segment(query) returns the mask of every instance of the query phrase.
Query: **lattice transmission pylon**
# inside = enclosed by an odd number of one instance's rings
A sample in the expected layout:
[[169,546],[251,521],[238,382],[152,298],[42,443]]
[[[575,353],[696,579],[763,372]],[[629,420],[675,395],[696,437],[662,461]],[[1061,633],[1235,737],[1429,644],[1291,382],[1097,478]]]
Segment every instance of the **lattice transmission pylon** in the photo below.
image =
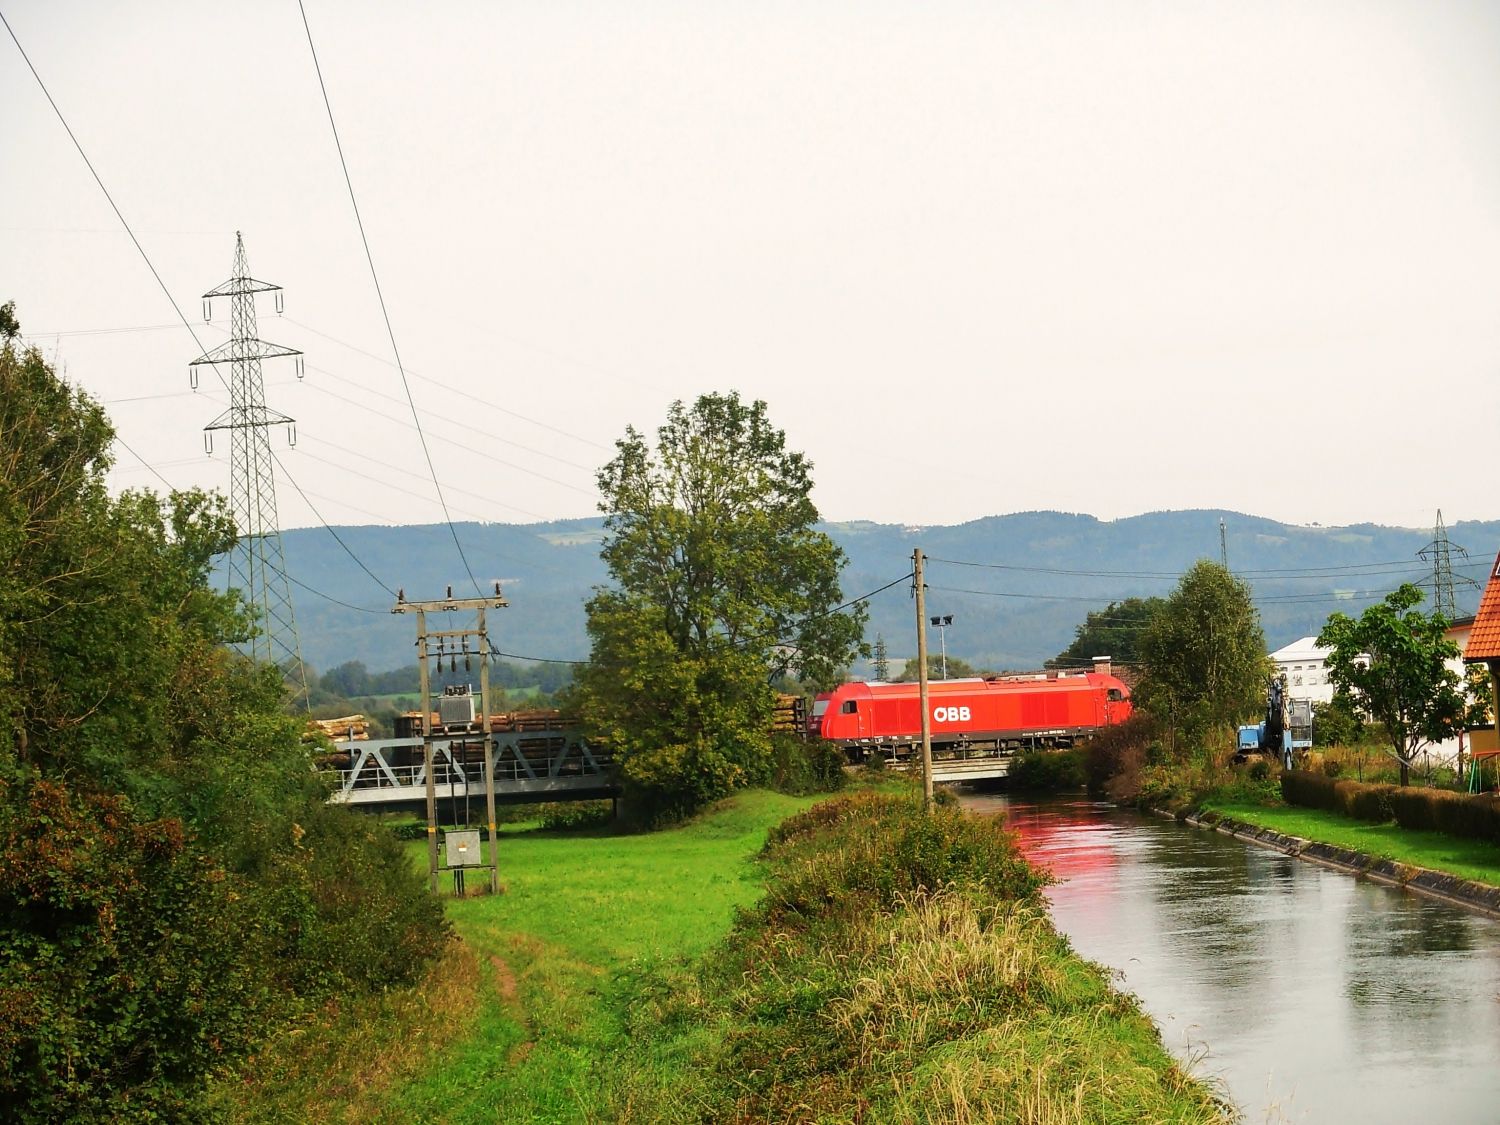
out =
[[255,294],[274,292],[277,312],[282,308],[281,287],[250,277],[241,233],[237,232],[232,278],[203,295],[205,320],[211,319],[213,298],[228,297],[231,303],[231,339],[190,363],[191,384],[196,390],[200,365],[229,365],[230,407],[205,428],[205,446],[212,454],[214,433],[227,430],[230,435],[230,503],[239,538],[228,560],[228,584],[239,588],[256,614],[259,630],[247,645],[252,658],[278,665],[294,689],[306,698],[307,688],[279,528],[273,460],[268,433],[271,426],[287,425],[291,443],[295,445],[295,420],[266,406],[261,361],[269,358],[294,357],[299,379],[302,374],[302,352],[258,339]]
[[1433,592],[1434,610],[1451,620],[1457,616],[1455,584],[1478,589],[1478,583],[1464,575],[1454,577],[1452,557],[1455,553],[1466,562],[1470,556],[1464,547],[1450,543],[1440,508],[1436,516],[1433,541],[1416,553],[1419,559],[1433,563],[1433,573],[1431,578],[1418,583],[1419,586],[1430,586]]

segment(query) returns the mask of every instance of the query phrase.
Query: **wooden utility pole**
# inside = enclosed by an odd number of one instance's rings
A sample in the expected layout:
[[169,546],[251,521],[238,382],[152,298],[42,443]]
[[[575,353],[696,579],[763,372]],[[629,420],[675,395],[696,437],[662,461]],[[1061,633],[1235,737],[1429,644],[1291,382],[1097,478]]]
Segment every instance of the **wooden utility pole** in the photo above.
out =
[[929,705],[929,686],[927,642],[926,638],[927,620],[925,609],[924,559],[922,550],[916,547],[913,554],[913,565],[917,631],[917,645],[919,669],[919,702],[921,714],[923,801],[924,809],[930,810],[934,800],[931,746],[931,713]]
[[[481,681],[480,725],[490,852],[491,893],[498,892],[498,846],[495,804],[489,698],[489,662],[491,654],[486,624],[486,609],[508,606],[496,581],[493,596],[484,598],[454,598],[450,586],[446,598],[408,603],[400,591],[392,613],[414,612],[417,616],[419,681],[421,700],[430,890],[437,893],[439,877],[439,852],[437,836],[435,774],[432,745],[431,698],[429,668],[429,638],[477,638]],[[477,628],[428,632],[426,621],[427,612],[454,612],[463,610],[476,611]]]

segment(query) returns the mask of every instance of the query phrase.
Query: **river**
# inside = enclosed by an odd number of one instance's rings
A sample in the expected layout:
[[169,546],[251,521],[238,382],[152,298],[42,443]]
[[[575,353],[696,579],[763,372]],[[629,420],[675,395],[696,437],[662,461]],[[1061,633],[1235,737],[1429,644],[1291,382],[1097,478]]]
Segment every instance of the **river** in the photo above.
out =
[[1220,835],[1078,799],[1034,801],[968,793],[961,802],[976,813],[1003,813],[1033,859],[1061,880],[1048,890],[1054,920],[1080,954],[1113,970],[1160,1027],[1164,1040],[1195,1075],[1217,1082],[1251,1122],[1452,1124],[1500,1122],[1500,922],[1450,906],[1361,880]]

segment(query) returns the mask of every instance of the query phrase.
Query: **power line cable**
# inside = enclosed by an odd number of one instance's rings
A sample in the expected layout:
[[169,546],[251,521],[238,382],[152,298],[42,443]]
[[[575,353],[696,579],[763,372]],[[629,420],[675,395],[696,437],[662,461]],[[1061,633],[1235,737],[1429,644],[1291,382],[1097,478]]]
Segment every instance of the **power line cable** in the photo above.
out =
[[[465,388],[452,385],[409,368],[407,374],[443,389],[466,397],[485,406],[559,435],[596,448],[607,450],[612,447],[500,405],[482,397]],[[325,332],[289,316],[283,316],[285,320],[321,337],[388,366],[394,366],[390,360]]]
[[[1318,567],[1233,571],[1235,577],[1251,581],[1325,577],[1343,573],[1366,575],[1386,573],[1426,573],[1422,567],[1415,567],[1411,560],[1386,560],[1377,562],[1333,565]],[[1091,577],[1179,581],[1182,576],[1182,572],[1083,570],[1010,564],[1001,564],[930,557],[930,562],[984,569],[1076,577]]]
[[273,450],[271,456],[278,469],[281,469],[288,480],[319,521],[350,557],[370,578],[393,598],[398,596],[396,591],[392,589],[370,570],[368,566],[352,551],[337,532],[322,516],[307,494],[285,468],[278,455]]
[[310,28],[302,0],[298,1],[306,36],[362,243],[393,353],[433,483],[456,549],[477,594],[480,588],[460,541],[439,481],[401,358],[357,201]]
[[[408,476],[414,476],[426,480],[420,473],[391,464],[320,437],[303,435],[299,446],[308,441],[313,441],[331,448],[347,456],[351,456],[380,465],[384,468]],[[543,515],[502,501],[497,501],[487,495],[460,488],[452,487],[450,491],[477,499],[493,503],[543,522],[547,519]],[[418,495],[353,469],[341,463],[320,458],[302,449],[300,455],[319,461],[366,480],[413,495]],[[475,519],[482,520],[489,517],[474,516]]]
[[[496,403],[466,388],[448,383],[407,367],[406,374],[537,427],[597,449],[610,450],[610,446]],[[26,334],[38,338],[50,338],[145,332],[177,328],[175,323],[98,328],[40,331]],[[281,319],[358,354],[390,367],[396,366],[391,360],[319,329],[284,313]],[[587,366],[584,362],[563,357],[568,362]]]
[[149,471],[170,491],[175,491],[174,486],[159,472],[157,468],[148,462],[115,431],[112,439],[129,452],[145,469]]
[[[589,473],[591,477],[595,471],[593,466],[585,465],[545,451],[528,446],[511,438],[498,435],[464,420],[443,415],[429,410],[427,416],[477,434],[483,437],[509,445],[517,449],[554,462]],[[307,364],[308,369],[328,376],[334,380],[360,388],[366,394],[392,402],[401,403],[402,399],[365,388],[355,380],[347,378],[329,370],[312,364]],[[388,415],[379,415],[393,421],[398,421]],[[564,483],[553,479],[553,483]],[[544,475],[542,479],[552,480]],[[325,389],[324,393],[333,394]],[[511,466],[528,470],[520,466]],[[485,452],[484,456],[491,456]]]
[[[163,293],[201,352],[207,352],[192,325],[185,316],[89,158],[26,52],[4,14],[0,12],[1,20],[62,126]],[[382,587],[394,596],[394,592],[374,575],[322,518],[310,501],[308,506],[354,561]],[[306,495],[273,452],[272,456],[289,481],[306,501]],[[222,375],[214,365],[215,376],[229,389]]]
[[[484,457],[493,462],[505,466],[590,497],[598,497],[597,489],[586,489],[572,483],[564,481],[519,464],[497,457],[485,450],[481,450],[449,438],[444,440],[445,445]],[[422,431],[421,427],[390,416],[367,404],[318,386],[312,386],[313,390],[399,425],[416,428],[420,437]],[[482,432],[473,427],[464,427]]]
[[373,608],[357,606],[339,599],[327,594],[288,574],[289,581],[306,591],[329,602],[351,610],[369,614],[379,614],[384,615],[389,613],[388,609]]

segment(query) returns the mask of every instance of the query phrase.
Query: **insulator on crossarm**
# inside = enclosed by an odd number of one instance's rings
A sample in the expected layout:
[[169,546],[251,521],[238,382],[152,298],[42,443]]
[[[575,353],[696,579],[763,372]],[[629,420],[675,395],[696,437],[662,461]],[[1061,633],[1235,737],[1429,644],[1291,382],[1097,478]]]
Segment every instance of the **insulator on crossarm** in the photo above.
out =
[[295,357],[295,377],[300,380],[305,377],[305,368],[304,357],[300,354]]
[[297,442],[295,421],[288,424],[289,444],[291,447],[295,447]]
[[274,297],[275,314],[280,315],[284,313],[284,296],[282,291],[276,290]]
[[213,444],[211,431],[204,431],[205,452],[211,456],[213,453]]
[[196,366],[190,366],[189,372],[190,378],[190,387],[195,393],[198,388],[199,383],[198,376],[198,372]]
[[203,302],[203,311],[205,324],[211,322],[211,300],[205,299]]

